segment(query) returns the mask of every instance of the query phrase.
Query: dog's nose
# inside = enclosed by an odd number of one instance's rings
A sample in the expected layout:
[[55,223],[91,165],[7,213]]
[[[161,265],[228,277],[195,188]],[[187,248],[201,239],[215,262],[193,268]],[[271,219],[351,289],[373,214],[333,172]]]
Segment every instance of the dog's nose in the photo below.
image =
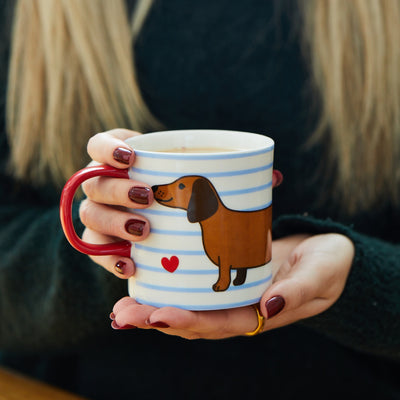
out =
[[153,185],[155,186],[152,186],[153,194],[154,192],[155,194],[158,189],[158,185]]

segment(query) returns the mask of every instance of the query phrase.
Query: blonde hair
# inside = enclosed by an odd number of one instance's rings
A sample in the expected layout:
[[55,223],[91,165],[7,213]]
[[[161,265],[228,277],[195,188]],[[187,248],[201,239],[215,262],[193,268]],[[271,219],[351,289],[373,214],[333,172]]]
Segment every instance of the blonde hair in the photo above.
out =
[[[7,104],[7,125],[11,146],[11,163],[16,177],[41,183],[50,177],[57,182],[62,182],[77,169],[87,162],[84,157],[87,140],[95,132],[117,127],[125,127],[141,131],[160,125],[145,105],[138,86],[135,70],[133,43],[151,5],[151,0],[139,0],[131,27],[122,0],[19,0],[16,10],[12,46]],[[321,119],[308,144],[327,143],[326,166],[334,178],[331,190],[350,213],[370,206],[385,198],[395,201],[399,198],[400,183],[400,45],[400,0],[307,0],[300,3],[303,19],[303,34],[310,63],[314,86],[321,102]]]
[[358,209],[365,209],[382,201],[398,202],[400,186],[400,0],[308,0],[302,2],[304,22],[304,40],[307,45],[316,92],[320,94],[322,112],[318,126],[308,144],[326,142],[327,152],[323,172],[333,174],[334,179],[328,195],[336,198],[351,214]]
[[133,50],[134,33],[139,31],[150,1],[140,1],[131,27],[123,0],[93,0],[89,1],[75,0],[19,0],[15,11],[7,104],[7,125],[11,147],[11,165],[16,177],[42,183],[48,181],[49,177],[56,182],[61,183],[79,168],[88,162],[85,149],[88,138],[97,132],[117,127],[126,127],[140,131],[159,125],[146,106],[141,95],[136,78]]

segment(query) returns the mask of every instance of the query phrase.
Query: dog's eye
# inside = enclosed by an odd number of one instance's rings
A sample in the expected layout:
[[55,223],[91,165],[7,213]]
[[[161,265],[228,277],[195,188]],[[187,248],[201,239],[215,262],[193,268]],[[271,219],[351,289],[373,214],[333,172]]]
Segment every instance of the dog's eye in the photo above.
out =
[[186,186],[182,183],[179,184],[179,189],[184,189],[185,187]]

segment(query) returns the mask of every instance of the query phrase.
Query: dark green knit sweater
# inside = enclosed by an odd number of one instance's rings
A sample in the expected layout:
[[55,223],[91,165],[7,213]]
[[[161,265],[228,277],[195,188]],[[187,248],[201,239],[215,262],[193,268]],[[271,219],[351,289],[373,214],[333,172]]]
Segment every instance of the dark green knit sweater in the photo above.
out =
[[[154,396],[196,398],[260,397],[263,393],[283,399],[304,393],[310,398],[335,398],[342,395],[400,399],[400,389],[398,385],[400,350],[400,206],[385,202],[370,211],[347,216],[338,204],[319,204],[320,192],[329,189],[329,182],[311,181],[314,171],[322,156],[321,148],[306,152],[300,149],[313,127],[318,111],[307,83],[309,75],[301,54],[295,3],[291,1],[258,1],[206,0],[195,2],[183,0],[157,0],[136,44],[138,74],[142,91],[149,107],[168,129],[191,128],[215,128],[252,131],[267,134],[276,141],[275,166],[284,173],[284,184],[274,191],[274,238],[298,232],[318,233],[337,232],[347,235],[355,244],[356,254],[349,278],[342,297],[326,312],[290,327],[282,328],[251,339],[243,338],[212,342],[202,341],[190,342],[151,331],[134,331],[114,332],[110,327],[108,315],[115,301],[126,294],[126,283],[119,280],[71,248],[64,238],[58,218],[59,190],[50,185],[40,188],[16,182],[6,174],[5,161],[9,153],[4,126],[4,100],[8,60],[9,8],[2,4],[2,54],[0,70],[1,95],[0,174],[0,348],[3,352],[3,363],[96,399],[117,399],[135,395],[150,399]],[[75,203],[76,227],[81,230]]]

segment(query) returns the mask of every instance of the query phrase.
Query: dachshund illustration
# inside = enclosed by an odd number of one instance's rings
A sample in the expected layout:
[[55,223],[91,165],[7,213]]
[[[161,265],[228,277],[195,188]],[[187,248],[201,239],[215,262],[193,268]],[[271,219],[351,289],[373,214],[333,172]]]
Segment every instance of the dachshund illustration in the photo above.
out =
[[271,260],[271,236],[272,206],[257,211],[240,211],[229,209],[224,205],[212,183],[206,177],[189,175],[180,178],[171,183],[152,187],[156,201],[163,206],[187,210],[187,220],[192,223],[200,223],[202,235],[203,247],[208,257],[219,269],[218,281],[213,285],[213,290],[217,292],[227,290],[230,285],[232,269],[237,271],[233,284],[236,286],[241,285],[245,282],[248,268],[261,267]]

